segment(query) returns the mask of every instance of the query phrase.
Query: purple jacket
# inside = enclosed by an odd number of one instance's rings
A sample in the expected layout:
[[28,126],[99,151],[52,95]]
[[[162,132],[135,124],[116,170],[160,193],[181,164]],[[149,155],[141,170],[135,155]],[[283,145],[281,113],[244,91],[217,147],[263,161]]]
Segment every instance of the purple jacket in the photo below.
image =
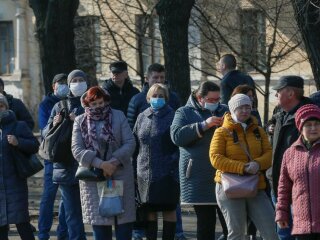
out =
[[308,150],[302,142],[302,137],[300,136],[296,142],[289,148],[286,151],[283,158],[279,183],[278,190],[278,200],[276,208],[276,221],[289,221],[290,204],[292,205],[293,221],[293,226],[292,235],[299,234],[320,233],[320,139]]

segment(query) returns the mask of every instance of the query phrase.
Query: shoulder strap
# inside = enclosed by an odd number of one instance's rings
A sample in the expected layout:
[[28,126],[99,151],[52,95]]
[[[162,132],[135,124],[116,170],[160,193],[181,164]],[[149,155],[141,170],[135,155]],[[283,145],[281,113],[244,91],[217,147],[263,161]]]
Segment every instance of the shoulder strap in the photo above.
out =
[[228,135],[232,137],[235,144],[239,144],[239,145],[245,153],[247,156],[249,160],[249,161],[253,161],[253,160],[246,146],[241,142],[240,142],[236,131],[234,129],[232,132],[226,128],[224,127],[220,127],[223,129],[228,133]]

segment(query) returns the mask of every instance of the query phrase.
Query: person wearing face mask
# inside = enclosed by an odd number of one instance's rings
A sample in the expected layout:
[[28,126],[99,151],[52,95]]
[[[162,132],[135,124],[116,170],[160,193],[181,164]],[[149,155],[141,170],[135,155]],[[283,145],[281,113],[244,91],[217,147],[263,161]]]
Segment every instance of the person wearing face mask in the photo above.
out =
[[[68,230],[69,239],[77,239],[82,240],[86,239],[81,211],[79,181],[74,177],[78,167],[78,163],[72,156],[72,159],[64,159],[59,162],[53,164],[53,174],[52,179],[54,183],[59,185],[59,190],[60,190],[64,206],[66,223]],[[74,70],[68,74],[67,80],[68,86],[70,90],[67,95],[66,99],[56,103],[53,108],[47,124],[43,131],[44,135],[53,127],[63,120],[61,112],[63,108],[63,101],[67,107],[69,115],[67,116],[73,124],[76,116],[81,115],[84,111],[80,99],[81,95],[87,91],[87,76],[82,70]]]
[[[147,240],[156,240],[158,231],[157,212],[162,212],[163,220],[162,240],[173,240],[175,236],[176,224],[176,208],[180,197],[179,189],[178,170],[179,152],[177,147],[170,138],[170,128],[174,115],[174,110],[168,105],[169,95],[167,87],[163,84],[156,83],[152,85],[147,94],[146,99],[151,106],[139,114],[133,131],[137,140],[138,152],[136,168],[137,170],[137,185],[141,201],[147,211],[147,224],[145,232]],[[159,200],[159,196],[167,196],[168,196]]]
[[37,153],[39,147],[39,143],[33,135],[31,130],[24,121],[17,121],[16,117],[13,111],[9,110],[9,105],[6,97],[2,94],[0,94],[0,150],[1,148],[0,163],[1,168],[0,175],[0,194],[1,198],[0,205],[0,240],[8,240],[9,224],[15,224],[19,233],[21,239],[35,240],[31,225],[29,222],[30,220],[28,208],[28,192],[27,179],[19,177],[19,176],[14,163],[14,153],[17,151],[21,151],[27,154],[33,154]]
[[[210,145],[210,160],[212,165],[216,170],[214,179],[216,183],[216,195],[218,204],[222,211],[227,223],[228,229],[228,240],[233,240],[246,239],[245,233],[247,218],[248,217],[252,220],[262,236],[266,240],[273,240],[278,239],[276,231],[274,210],[272,204],[265,191],[266,185],[266,179],[262,172],[269,168],[271,164],[272,149],[264,129],[258,126],[257,119],[251,116],[252,102],[248,96],[243,94],[236,94],[229,100],[228,104],[230,112],[225,115],[222,126],[218,128],[215,132]],[[222,173],[232,173],[242,175],[246,174],[251,175],[258,174],[259,179],[257,193],[254,197],[229,198],[224,191],[221,181],[221,177]]]
[[[53,163],[47,160],[44,160],[44,180],[43,191],[40,203],[38,225],[38,236],[40,240],[45,239],[49,239],[50,235],[49,235],[51,227],[52,227],[53,219],[54,202],[58,188],[58,185],[53,183],[52,179],[53,169]],[[67,74],[61,73],[56,75],[53,79],[52,84],[53,93],[49,93],[43,100],[39,105],[38,114],[38,121],[41,134],[43,139],[42,131],[46,126],[52,110],[55,104],[61,100],[67,97],[69,90],[67,83]],[[59,207],[59,223],[57,227],[57,235],[58,239],[65,239],[68,235],[65,219],[64,209],[63,205],[63,201],[61,201]]]
[[197,216],[197,239],[202,240],[215,239],[216,212],[217,212],[223,229],[223,235],[218,239],[226,239],[227,235],[227,228],[221,212],[217,204],[215,194],[213,190],[215,186],[212,176],[214,175],[215,171],[210,164],[209,155],[208,153],[211,139],[216,128],[222,124],[222,117],[228,110],[227,106],[219,103],[220,99],[220,89],[218,85],[210,81],[206,81],[201,83],[197,90],[192,93],[186,105],[177,110],[171,127],[171,137],[174,143],[179,147],[180,151],[179,170],[181,194],[181,205],[193,205]]
[[131,240],[133,223],[135,220],[135,210],[134,189],[133,170],[131,162],[131,157],[135,148],[135,140],[126,118],[123,112],[110,108],[110,95],[101,88],[96,86],[89,89],[80,99],[85,110],[84,114],[78,116],[75,120],[72,137],[72,151],[75,158],[81,166],[98,168],[102,169],[105,177],[123,181],[123,206],[124,212],[116,217],[104,217],[99,214],[99,196],[97,190],[97,182],[81,180],[80,183],[82,209],[84,222],[91,225],[93,229],[93,235],[95,240],[112,240],[112,225],[115,225],[115,235],[117,240]]

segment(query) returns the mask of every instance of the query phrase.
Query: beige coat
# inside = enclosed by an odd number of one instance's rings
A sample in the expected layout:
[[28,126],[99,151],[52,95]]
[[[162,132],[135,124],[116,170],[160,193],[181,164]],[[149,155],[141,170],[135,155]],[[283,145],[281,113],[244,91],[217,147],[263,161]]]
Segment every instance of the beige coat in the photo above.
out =
[[[118,159],[121,163],[121,165],[113,176],[114,180],[123,180],[124,184],[124,194],[123,198],[124,208],[124,213],[117,217],[118,224],[121,224],[135,221],[135,208],[134,185],[133,168],[131,162],[131,155],[133,154],[135,147],[135,141],[125,115],[121,111],[112,109],[112,128],[114,136],[116,140],[114,142],[110,143],[106,157],[107,160],[114,158]],[[113,225],[115,218],[105,218],[100,216],[98,211],[99,199],[96,182],[80,181],[80,188],[82,211],[84,223],[94,225]],[[82,136],[80,127],[82,122],[84,119],[84,113],[75,119],[72,137],[72,151],[75,158],[82,166],[92,166],[97,167],[101,164],[101,160],[96,157],[96,152],[91,150],[86,149]],[[101,121],[96,123],[97,129],[104,123]]]

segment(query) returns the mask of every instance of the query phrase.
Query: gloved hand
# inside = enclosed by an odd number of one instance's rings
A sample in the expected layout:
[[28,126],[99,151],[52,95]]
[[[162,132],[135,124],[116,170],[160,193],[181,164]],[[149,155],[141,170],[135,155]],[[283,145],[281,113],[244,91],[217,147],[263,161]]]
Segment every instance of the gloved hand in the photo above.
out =
[[250,162],[245,164],[244,172],[245,172],[249,174],[255,174],[259,171],[260,167],[258,163],[256,161],[252,161]]

